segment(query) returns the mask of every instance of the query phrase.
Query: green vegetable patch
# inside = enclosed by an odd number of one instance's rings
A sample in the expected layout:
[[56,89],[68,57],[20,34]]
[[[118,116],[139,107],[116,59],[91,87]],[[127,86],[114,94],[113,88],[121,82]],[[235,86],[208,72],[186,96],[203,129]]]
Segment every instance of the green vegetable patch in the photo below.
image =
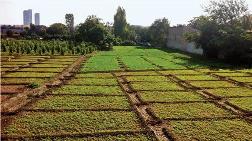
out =
[[7,74],[6,73],[5,77],[24,77],[22,78],[29,77],[39,77],[37,78],[44,77],[52,77],[56,75],[58,73],[43,73],[29,72],[15,72]]
[[54,91],[53,90],[53,94],[84,94],[82,95],[89,94],[95,94],[99,95],[97,94],[112,95],[123,95],[123,93],[120,88],[119,86],[77,86],[71,85],[68,85],[64,86]]
[[213,73],[220,76],[225,76],[229,77],[234,76],[251,76],[251,75],[244,73]]
[[168,125],[172,127],[171,131],[179,138],[176,139],[180,141],[197,140],[202,140],[206,141],[208,140],[215,141],[219,140],[226,141],[248,141],[252,139],[252,128],[251,124],[250,124],[245,121],[238,119],[231,120],[225,119],[224,120],[220,120],[202,121],[170,121]]
[[247,88],[218,88],[216,89],[208,89],[207,91],[215,95],[225,97],[240,96],[252,96],[252,90]]
[[178,78],[182,80],[187,80],[188,81],[193,80],[191,81],[196,80],[218,80],[218,79],[211,76],[205,75],[177,75]]
[[155,75],[155,76],[159,75],[159,74],[153,71],[145,71],[143,72],[125,72],[118,74],[117,72],[117,75],[126,75],[139,76],[137,75],[142,76],[150,76]]
[[40,68],[46,67],[50,67],[48,68],[53,67],[60,67],[64,68],[68,66],[69,65],[55,64],[33,64],[32,67],[39,67],[37,68],[42,67]]
[[159,68],[153,65],[145,60],[139,56],[122,56],[121,58],[124,63],[128,68],[130,70],[139,70],[154,69],[159,69]]
[[145,91],[141,91],[143,92],[139,92],[139,93],[144,101],[149,102],[171,102],[188,101],[199,101],[204,100],[200,95],[192,92],[173,91],[161,92],[156,91],[158,92],[153,91],[151,92]]
[[167,71],[160,71],[162,74],[167,75],[171,74],[180,75],[187,75],[191,74],[196,75],[203,75],[201,74],[203,73],[192,70],[171,70]]
[[65,138],[47,138],[43,140],[49,141],[53,140],[53,141],[57,140],[56,141],[62,140],[67,141],[157,141],[157,140],[153,135],[149,134],[128,134],[124,135],[118,134],[120,135],[108,135],[98,136],[94,136],[79,138],[75,137],[69,138],[71,137]]
[[243,98],[231,98],[228,100],[230,103],[235,105],[243,109],[248,111],[252,111],[252,97],[245,97]]
[[134,130],[141,130],[141,126],[139,120],[133,112],[123,112],[101,111],[85,111],[81,112],[56,112],[58,113],[51,112],[47,113],[43,112],[25,112],[21,115],[15,119],[13,121],[3,132],[3,134],[12,135],[35,135],[66,134],[89,133],[101,132],[106,131],[111,131]]
[[61,72],[65,69],[63,68],[23,68],[16,71],[23,71],[38,72]]
[[91,77],[92,78],[113,78],[113,75],[109,73],[79,73],[78,75],[77,73],[75,77],[77,78],[82,77],[87,78]]
[[151,107],[156,115],[162,119],[175,118],[209,118],[231,116],[231,113],[228,112],[218,107],[211,103],[206,103],[200,102],[198,103],[190,103],[166,104],[162,104],[156,103],[151,105]]
[[166,81],[171,81],[169,79],[164,76],[128,76],[125,78],[129,81],[151,81],[155,82]]
[[149,82],[132,82],[131,84],[134,89],[137,90],[158,90],[162,91],[175,90],[184,90],[184,89],[175,83],[167,82],[161,82],[157,83]]
[[105,79],[95,78],[83,78],[81,79],[74,79],[68,82],[69,84],[74,85],[118,85],[118,84],[117,80],[112,78],[113,79],[109,78]]
[[250,82],[252,83],[252,77],[228,77],[236,81],[243,82],[247,83]]
[[32,106],[32,109],[130,109],[130,106],[126,97],[122,96],[105,96],[101,97],[85,96],[49,96],[44,99],[39,101]]
[[146,58],[155,64],[161,66],[165,69],[185,69],[187,68],[181,65],[179,65],[175,63],[168,61],[165,60],[160,58],[154,57],[146,57]]
[[225,87],[229,88],[234,87],[239,87],[235,85],[226,81],[192,81],[188,83],[190,83],[190,84],[197,87],[206,88],[217,88],[222,87],[220,88]]

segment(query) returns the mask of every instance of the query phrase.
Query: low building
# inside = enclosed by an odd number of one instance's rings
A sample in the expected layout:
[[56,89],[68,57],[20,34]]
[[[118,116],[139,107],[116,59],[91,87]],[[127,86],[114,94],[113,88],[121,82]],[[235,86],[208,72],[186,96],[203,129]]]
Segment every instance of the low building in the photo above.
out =
[[176,49],[187,52],[191,53],[198,54],[202,55],[203,54],[203,50],[200,48],[196,48],[196,47],[195,43],[186,41],[184,37],[184,34],[188,32],[196,32],[198,31],[188,26],[179,25],[181,26],[170,27],[169,32],[167,44],[167,47],[170,48]]

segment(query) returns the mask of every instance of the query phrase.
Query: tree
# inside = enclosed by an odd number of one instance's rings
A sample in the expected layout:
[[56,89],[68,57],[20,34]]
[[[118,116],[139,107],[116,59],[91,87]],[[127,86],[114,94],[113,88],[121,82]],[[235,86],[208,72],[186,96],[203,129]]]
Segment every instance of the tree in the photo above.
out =
[[80,42],[84,41],[93,43],[97,45],[103,50],[108,50],[112,48],[113,44],[112,45],[113,39],[113,37],[109,30],[101,21],[101,19],[93,15],[92,16],[88,16],[88,17],[84,23],[80,24],[77,28],[77,33],[76,38],[78,42]]
[[121,7],[119,6],[117,10],[117,12],[114,16],[114,26],[113,24],[114,29],[114,33],[116,37],[119,37],[123,39],[126,39],[127,35],[126,36],[127,26],[126,15],[126,11]]
[[162,19],[158,19],[154,21],[154,23],[150,26],[149,31],[151,43],[156,46],[162,47],[166,46],[167,39],[169,31],[169,29],[170,25],[168,19],[164,18]]
[[66,14],[65,16],[66,24],[70,33],[70,34],[74,32],[74,15],[72,14]]
[[248,34],[247,29],[251,23],[247,22],[245,26],[243,18],[247,13],[247,6],[243,0],[223,0],[219,1],[211,1],[209,6],[204,9],[209,14],[206,16],[202,16],[195,18],[191,21],[189,25],[199,30],[199,33],[189,33],[185,36],[187,40],[196,42],[197,46],[202,48],[205,56],[210,57],[223,59],[227,60],[231,62],[240,62],[241,64],[242,59],[250,49],[248,48],[252,48],[251,43],[252,40],[251,35]]
[[67,28],[64,24],[60,23],[55,23],[51,25],[50,26],[47,30],[47,32],[48,34],[53,36],[54,37],[61,37],[66,35],[67,33]]
[[248,9],[248,5],[245,2],[245,0],[219,0],[217,1],[211,0],[209,5],[205,7],[205,12],[207,12],[213,20],[217,22],[219,24],[230,25],[234,26],[233,25],[237,24],[237,21],[239,24],[240,19],[247,14]]

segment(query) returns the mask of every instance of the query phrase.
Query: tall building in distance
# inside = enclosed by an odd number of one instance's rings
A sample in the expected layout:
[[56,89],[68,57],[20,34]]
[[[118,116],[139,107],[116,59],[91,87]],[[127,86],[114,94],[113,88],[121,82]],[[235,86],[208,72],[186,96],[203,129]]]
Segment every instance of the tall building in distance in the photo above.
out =
[[40,25],[40,13],[35,13],[35,25]]
[[28,25],[32,24],[32,9],[27,9],[29,10],[24,10],[23,13],[23,25]]

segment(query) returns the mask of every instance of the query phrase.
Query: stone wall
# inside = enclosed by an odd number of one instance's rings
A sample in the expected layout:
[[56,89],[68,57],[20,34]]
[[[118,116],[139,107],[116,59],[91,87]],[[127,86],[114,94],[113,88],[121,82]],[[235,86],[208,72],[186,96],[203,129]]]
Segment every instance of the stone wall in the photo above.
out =
[[187,42],[184,38],[184,33],[189,32],[197,32],[196,30],[191,28],[187,26],[178,26],[176,27],[172,27],[169,29],[169,33],[168,37],[167,46],[169,48],[178,49],[187,52],[191,53],[198,54],[202,55],[203,54],[203,50],[201,49],[197,49],[194,43]]

